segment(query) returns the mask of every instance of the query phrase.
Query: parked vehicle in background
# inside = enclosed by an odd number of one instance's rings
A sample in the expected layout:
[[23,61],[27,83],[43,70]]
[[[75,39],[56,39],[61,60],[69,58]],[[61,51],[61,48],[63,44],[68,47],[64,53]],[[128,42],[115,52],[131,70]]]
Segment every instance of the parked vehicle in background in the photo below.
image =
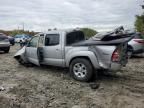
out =
[[14,37],[10,36],[8,36],[9,41],[11,45],[15,45],[15,41]]
[[130,41],[128,43],[128,54],[130,58],[133,54],[139,54],[144,53],[144,38],[141,33],[135,33],[134,38]]
[[119,70],[124,66],[126,66],[127,62],[127,45],[128,41],[132,39],[132,34],[121,34],[121,28],[118,28],[112,32],[104,35],[98,36],[97,35],[88,40],[85,40],[85,37],[83,32],[79,30],[51,31],[50,31],[46,33],[42,33],[38,34],[31,39],[28,44],[16,53],[14,57],[17,60],[22,64],[28,63],[32,63],[39,66],[42,64],[56,66],[65,67],[69,68],[70,72],[74,79],[81,81],[89,81],[92,77],[92,76],[96,74],[98,70],[104,70],[115,71]]
[[19,34],[14,37],[15,38],[15,42],[19,43],[21,39],[21,41],[27,40],[30,40],[31,38],[31,37],[25,34]]
[[10,49],[10,43],[8,38],[5,34],[1,33],[0,34],[0,51],[5,51],[3,52],[8,53]]

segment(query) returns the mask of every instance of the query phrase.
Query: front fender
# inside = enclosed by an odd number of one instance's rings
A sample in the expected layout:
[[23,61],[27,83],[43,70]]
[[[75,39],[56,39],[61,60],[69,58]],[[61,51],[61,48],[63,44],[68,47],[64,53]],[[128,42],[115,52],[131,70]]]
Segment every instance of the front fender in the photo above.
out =
[[27,60],[25,56],[26,49],[25,45],[23,48],[18,51],[17,52],[14,56],[14,58],[17,60],[20,56],[22,60],[23,59],[26,63],[27,61]]
[[69,67],[70,63],[73,58],[84,57],[88,57],[90,60],[95,69],[99,69],[100,67],[97,59],[95,54],[93,52],[89,51],[78,51],[76,52],[70,52],[66,54],[66,67]]

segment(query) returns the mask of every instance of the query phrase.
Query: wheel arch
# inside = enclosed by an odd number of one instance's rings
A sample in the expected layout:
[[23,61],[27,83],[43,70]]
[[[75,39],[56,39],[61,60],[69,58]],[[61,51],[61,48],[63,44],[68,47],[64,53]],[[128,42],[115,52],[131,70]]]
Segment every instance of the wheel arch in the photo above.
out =
[[66,63],[66,67],[69,67],[72,60],[76,59],[77,58],[84,58],[90,61],[90,62],[96,70],[97,69],[100,67],[99,64],[98,60],[96,56],[93,52],[89,51],[77,51],[73,53],[70,53],[66,54],[66,59],[65,57]]
[[69,65],[70,67],[71,62],[76,59],[79,58],[88,60],[92,65],[92,67],[94,67],[91,60],[88,56],[76,56],[78,57],[74,57],[70,60]]

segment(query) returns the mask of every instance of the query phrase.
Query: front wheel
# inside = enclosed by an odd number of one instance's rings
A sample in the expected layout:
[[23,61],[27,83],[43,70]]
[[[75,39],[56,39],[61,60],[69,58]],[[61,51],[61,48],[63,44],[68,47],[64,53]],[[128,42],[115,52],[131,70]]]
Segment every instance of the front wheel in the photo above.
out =
[[70,67],[70,72],[74,79],[77,79],[75,80],[86,82],[91,80],[93,75],[93,67],[89,60],[82,58],[79,58],[75,59],[71,62]]
[[17,57],[13,57],[20,63],[18,64],[25,65],[25,61],[19,56],[15,56]]

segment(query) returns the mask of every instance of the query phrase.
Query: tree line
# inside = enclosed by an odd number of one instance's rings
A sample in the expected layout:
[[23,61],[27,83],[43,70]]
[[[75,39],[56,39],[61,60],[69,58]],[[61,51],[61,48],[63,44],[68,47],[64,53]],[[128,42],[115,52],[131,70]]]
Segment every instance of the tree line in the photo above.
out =
[[[136,15],[135,27],[137,31],[143,33],[144,35],[144,11],[142,15]],[[144,5],[142,5],[142,9],[144,10]]]
[[34,36],[37,32],[32,31],[28,31],[27,29],[27,31],[21,30],[8,30],[10,31],[6,30],[0,30],[0,33],[3,33],[9,36],[14,36],[18,34],[26,34],[32,36]]
[[[33,36],[39,32],[30,31],[18,30],[5,31],[7,30],[0,30],[0,33],[3,33],[9,36],[14,36],[18,34],[26,34],[32,36]],[[84,35],[88,38],[95,35],[97,32],[97,31],[90,28],[81,28],[80,30],[84,32]]]

